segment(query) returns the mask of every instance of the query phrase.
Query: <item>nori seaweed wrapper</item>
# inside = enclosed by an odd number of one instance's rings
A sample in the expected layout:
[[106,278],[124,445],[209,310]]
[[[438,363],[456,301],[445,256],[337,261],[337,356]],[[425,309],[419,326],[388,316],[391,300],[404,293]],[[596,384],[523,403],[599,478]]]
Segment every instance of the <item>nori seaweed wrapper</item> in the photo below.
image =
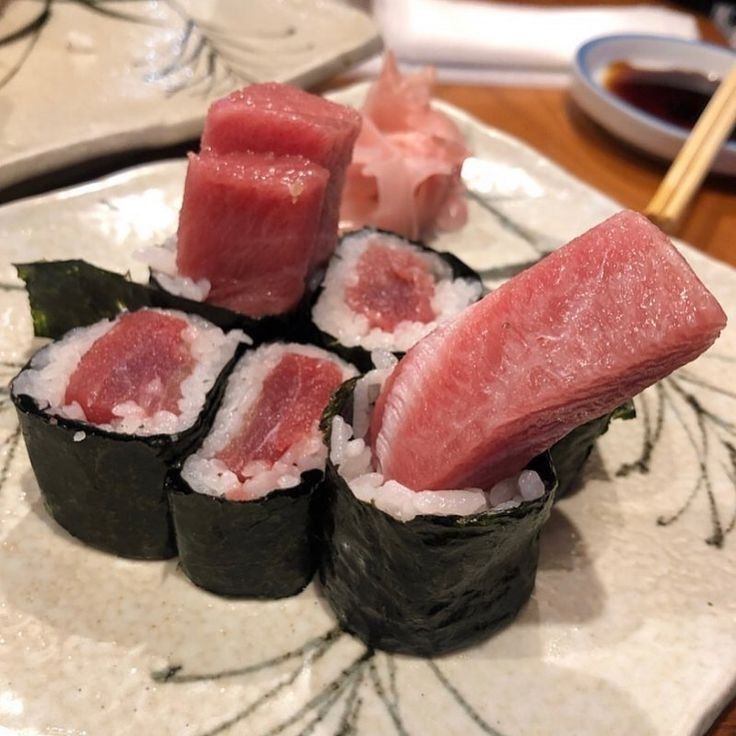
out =
[[196,448],[208,431],[226,384],[226,377],[239,355],[237,350],[206,396],[204,408],[194,424],[184,431],[173,435],[136,436],[106,431],[88,423],[54,416],[41,409],[31,396],[15,394],[11,385],[11,393],[30,460],[45,506],[57,523],[82,542],[106,552],[133,559],[167,559],[177,554],[173,526],[165,485],[170,468]]
[[[450,267],[454,279],[462,278],[479,282],[483,288],[482,296],[486,291],[480,275],[473,269],[452,253],[436,250],[422,242],[410,240],[394,232],[371,227],[367,227],[359,230],[348,232],[341,237],[341,242],[347,239],[364,235],[377,234],[387,235],[398,239],[423,251],[439,257]],[[338,338],[321,330],[312,320],[311,325],[314,342],[337,354],[345,360],[355,365],[362,373],[371,370],[373,366],[370,356],[371,351],[359,346],[349,347],[340,343]],[[321,286],[316,292],[312,301],[311,308],[317,303],[322,291]],[[395,356],[400,359],[405,352],[393,352]]]
[[168,486],[175,527],[181,567],[190,580],[200,587],[222,596],[273,599],[296,595],[311,581],[317,566],[317,552],[313,498],[323,478],[322,471],[310,471],[302,475],[301,482],[297,487],[276,490],[262,498],[248,501],[233,501],[194,492],[176,471],[171,475]]
[[552,461],[558,477],[558,488],[556,494],[556,501],[566,495],[574,486],[598,438],[607,432],[611,421],[615,419],[631,419],[635,417],[636,413],[633,402],[629,400],[609,413],[588,422],[576,428],[556,443],[550,450]]
[[255,345],[268,341],[281,340],[293,342],[308,343],[312,341],[312,326],[310,318],[311,293],[308,288],[298,304],[287,313],[259,318],[254,318],[214,304],[187,299],[168,292],[157,280],[155,272],[152,271],[149,278],[149,285],[156,293],[155,298],[168,302],[172,300],[183,305],[177,308],[183,311],[198,314],[226,330],[236,326],[251,336]]
[[82,260],[42,261],[16,265],[19,276],[27,285],[35,334],[40,337],[60,338],[72,328],[90,325],[104,318],[113,318],[125,310],[133,311],[143,307],[171,309],[201,316],[226,331],[237,328],[243,330],[256,344],[268,340],[283,339],[304,342],[303,336],[309,327],[309,297],[305,297],[294,311],[284,315],[255,319],[222,307],[192,300],[169,293],[157,285],[147,285],[134,282],[125,276],[96,267]]
[[[542,497],[509,510],[465,516],[420,516],[402,523],[371,504],[358,500],[333,464],[328,461],[324,489],[320,577],[322,591],[342,627],[373,648],[431,658],[481,641],[513,619],[532,593],[537,566],[539,533],[551,510],[557,481],[549,456],[545,453],[529,464],[544,480],[546,492]],[[345,383],[324,415],[323,427],[329,440],[332,418],[352,395],[355,380]]]

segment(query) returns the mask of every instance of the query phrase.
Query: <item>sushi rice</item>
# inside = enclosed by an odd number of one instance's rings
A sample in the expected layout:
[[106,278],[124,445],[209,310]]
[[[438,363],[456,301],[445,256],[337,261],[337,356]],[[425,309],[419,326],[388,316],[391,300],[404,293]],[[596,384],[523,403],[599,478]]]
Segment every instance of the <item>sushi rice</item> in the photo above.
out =
[[155,280],[163,289],[171,294],[199,302],[204,302],[210,292],[211,284],[206,278],[195,280],[179,274],[176,262],[176,255],[177,241],[175,236],[171,236],[160,245],[143,248],[136,252],[136,258],[148,266]]
[[300,484],[302,474],[315,469],[323,470],[328,453],[317,425],[306,438],[293,446],[273,465],[258,461],[251,462],[244,472],[250,476],[242,483],[226,464],[215,456],[228,445],[232,437],[240,428],[245,417],[260,395],[264,381],[286,353],[294,353],[322,360],[330,360],[342,369],[343,381],[357,374],[354,368],[331,353],[310,345],[272,343],[246,354],[240,361],[229,378],[226,392],[212,429],[199,450],[185,461],[180,475],[194,491],[223,498],[233,495],[242,500],[251,500],[264,497],[273,490],[291,488]]
[[482,293],[482,283],[463,278],[453,278],[452,269],[440,256],[422,249],[400,237],[383,232],[379,233],[381,244],[398,249],[410,249],[416,252],[425,263],[435,280],[435,292],[430,304],[436,317],[432,322],[401,321],[393,332],[371,327],[366,317],[353,311],[346,302],[346,290],[357,283],[359,260],[377,234],[362,231],[343,238],[332,259],[325,275],[322,292],[312,311],[313,321],[319,329],[337,339],[339,343],[347,347],[359,346],[368,351],[380,349],[403,353],[432,331],[441,323],[456,315],[466,307],[479,299]]
[[384,383],[391,373],[397,361],[393,355],[384,351],[373,351],[372,356],[375,368],[360,379],[355,386],[352,425],[339,416],[333,418],[330,448],[330,458],[359,500],[370,503],[400,521],[408,521],[421,515],[466,516],[492,511],[503,511],[544,496],[544,483],[535,471],[527,470],[497,483],[488,491],[477,488],[446,490],[415,491],[393,480],[385,480],[382,474],[374,470],[371,450],[365,440],[369,427],[370,413]]
[[[115,406],[112,412],[119,418],[108,424],[93,425],[100,429],[121,434],[144,436],[179,433],[192,426],[202,410],[208,391],[213,387],[220,372],[241,342],[250,343],[250,339],[241,330],[233,330],[226,334],[219,328],[200,317],[171,310],[149,310],[181,318],[190,325],[182,331],[182,337],[188,345],[195,362],[194,370],[181,384],[182,397],[179,401],[179,415],[162,410],[149,417],[145,415],[144,410],[133,401],[127,401]],[[13,392],[18,395],[24,394],[33,398],[46,413],[83,422],[87,421],[84,411],[77,402],[63,404],[67,384],[82,358],[95,342],[112,329],[116,321],[106,319],[87,327],[76,328],[57,341],[40,350],[32,359],[29,368],[21,373],[13,382]]]

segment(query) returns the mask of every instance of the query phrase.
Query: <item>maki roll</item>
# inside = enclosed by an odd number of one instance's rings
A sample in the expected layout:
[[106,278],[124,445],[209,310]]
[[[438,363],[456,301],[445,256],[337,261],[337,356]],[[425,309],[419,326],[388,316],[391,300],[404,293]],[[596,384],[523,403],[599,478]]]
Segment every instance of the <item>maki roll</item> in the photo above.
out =
[[262,598],[277,598],[296,594],[309,583],[316,567],[313,508],[315,490],[322,478],[327,451],[318,427],[319,419],[333,391],[356,371],[333,355],[314,346],[274,343],[246,353],[230,376],[222,405],[202,446],[184,462],[181,472],[171,476],[170,495],[182,569],[195,584],[220,595]]
[[152,283],[170,293],[210,306],[216,306],[269,324],[281,322],[284,336],[300,336],[289,328],[303,316],[306,325],[308,296],[316,274],[329,258],[336,244],[340,201],[345,173],[361,123],[358,112],[281,83],[254,84],[215,102],[207,113],[200,155],[190,154],[176,239],[144,253],[152,269]]
[[331,450],[328,463],[320,571],[321,588],[342,627],[372,647],[394,652],[432,657],[478,642],[514,618],[533,590],[538,554],[539,533],[550,512],[557,483],[547,454],[534,459],[525,469],[487,489],[466,488],[418,492],[384,476],[374,464],[367,438],[372,399],[393,370],[386,366],[342,387],[326,414],[324,425]]
[[[323,589],[341,624],[371,646],[429,656],[473,642],[514,616],[533,587],[538,532],[550,508],[555,481],[546,450],[581,427],[612,412],[635,394],[701,354],[712,344],[727,322],[721,307],[662,232],[640,215],[624,211],[590,230],[511,280],[417,343],[391,370],[381,359],[380,387],[357,383],[353,405],[342,416],[326,417],[331,449],[321,575]],[[573,449],[569,467],[577,467],[586,454]],[[579,432],[584,443],[591,425]],[[432,555],[439,569],[430,574]]]
[[144,559],[161,559],[173,556],[176,550],[165,486],[167,470],[195,447],[205,433],[224,381],[223,374],[244,335],[235,331],[227,334],[199,317],[172,311],[144,309],[74,330],[39,351],[12,382],[11,391],[32,465],[45,504],[54,519],[72,535],[96,548],[125,557]]
[[[81,260],[51,261],[46,260],[16,265],[20,278],[25,282],[30,304],[35,336],[59,339],[72,329],[93,324],[104,318],[113,319],[124,310],[133,311],[147,307],[174,310],[198,315],[226,331],[237,329],[243,331],[255,342],[277,338],[285,332],[285,325],[278,320],[256,320],[223,308],[197,301],[170,293],[157,286],[134,282],[125,275],[105,270]],[[70,292],[76,295],[74,300],[69,299]],[[157,249],[156,256],[160,257],[161,249]]]
[[312,321],[321,334],[323,345],[341,354],[364,370],[370,369],[370,351],[385,350],[401,355],[439,325],[455,316],[483,295],[483,286],[479,276],[455,256],[439,252],[391,233],[365,228],[343,237],[327,270],[317,299],[312,309]]

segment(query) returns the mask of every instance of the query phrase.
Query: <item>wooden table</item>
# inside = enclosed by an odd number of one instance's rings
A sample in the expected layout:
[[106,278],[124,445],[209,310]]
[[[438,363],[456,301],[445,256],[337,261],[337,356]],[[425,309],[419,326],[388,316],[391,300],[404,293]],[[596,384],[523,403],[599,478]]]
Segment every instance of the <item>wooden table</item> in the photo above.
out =
[[[615,139],[584,115],[573,103],[564,89],[542,89],[439,85],[435,95],[465,110],[484,122],[505,131],[527,143],[587,183],[615,199],[628,208],[643,210],[667,170],[667,164],[653,160]],[[697,196],[679,237],[716,258],[736,266],[736,179],[709,177]],[[736,700],[733,700],[708,733],[708,736],[736,736]],[[717,33],[703,18],[699,18],[702,36],[710,40],[718,40]]]

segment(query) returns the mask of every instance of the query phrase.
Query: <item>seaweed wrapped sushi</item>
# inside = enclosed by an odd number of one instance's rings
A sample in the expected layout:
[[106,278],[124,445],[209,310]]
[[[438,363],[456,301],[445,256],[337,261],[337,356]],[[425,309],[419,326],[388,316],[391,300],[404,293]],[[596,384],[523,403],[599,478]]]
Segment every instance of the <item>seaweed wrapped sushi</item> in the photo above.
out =
[[376,393],[393,372],[391,355],[383,354],[377,369],[342,387],[331,404],[323,425],[331,448],[327,468],[320,574],[322,590],[342,627],[372,647],[419,656],[434,656],[476,643],[513,619],[533,590],[538,554],[539,533],[551,510],[557,480],[547,453],[533,460],[527,468],[488,489],[476,488],[416,491],[385,477],[373,461],[367,433]]
[[327,452],[319,427],[319,419],[334,390],[357,371],[336,356],[314,346],[272,342],[245,353],[230,376],[222,405],[202,446],[185,461],[181,470],[171,477],[170,495],[182,569],[195,584],[220,595],[260,598],[277,598],[296,594],[311,581],[316,566],[314,500],[316,488],[322,480]]
[[452,254],[440,252],[392,233],[368,228],[344,235],[328,267],[312,311],[312,320],[325,346],[339,353],[364,370],[370,370],[370,353],[374,350],[387,350],[400,356],[440,324],[455,316],[483,295],[483,285],[479,275]]
[[208,111],[199,154],[190,154],[177,235],[162,246],[146,250],[154,284],[170,293],[187,298],[207,309],[214,306],[246,317],[260,324],[253,333],[282,331],[280,337],[300,336],[290,329],[301,320],[308,322],[308,302],[314,279],[336,247],[338,216],[345,173],[360,126],[360,115],[354,110],[285,84],[254,84],[216,101]]
[[224,380],[224,373],[245,336],[236,330],[228,334],[197,316],[157,309],[143,309],[74,330],[37,352],[11,384],[11,394],[17,409],[30,460],[45,504],[54,519],[75,537],[96,548],[125,557],[157,560],[175,555],[176,549],[165,485],[167,471],[197,445],[206,430]]
[[630,397],[701,354],[712,344],[727,322],[723,310],[663,233],[638,214],[623,211],[587,232],[511,280],[420,341],[392,369],[384,360],[373,386],[369,375],[355,386],[352,405],[340,400],[324,417],[330,443],[329,486],[320,575],[323,590],[343,627],[374,647],[428,656],[472,643],[512,618],[532,591],[539,531],[552,501],[555,481],[545,451],[578,427],[615,410]]

